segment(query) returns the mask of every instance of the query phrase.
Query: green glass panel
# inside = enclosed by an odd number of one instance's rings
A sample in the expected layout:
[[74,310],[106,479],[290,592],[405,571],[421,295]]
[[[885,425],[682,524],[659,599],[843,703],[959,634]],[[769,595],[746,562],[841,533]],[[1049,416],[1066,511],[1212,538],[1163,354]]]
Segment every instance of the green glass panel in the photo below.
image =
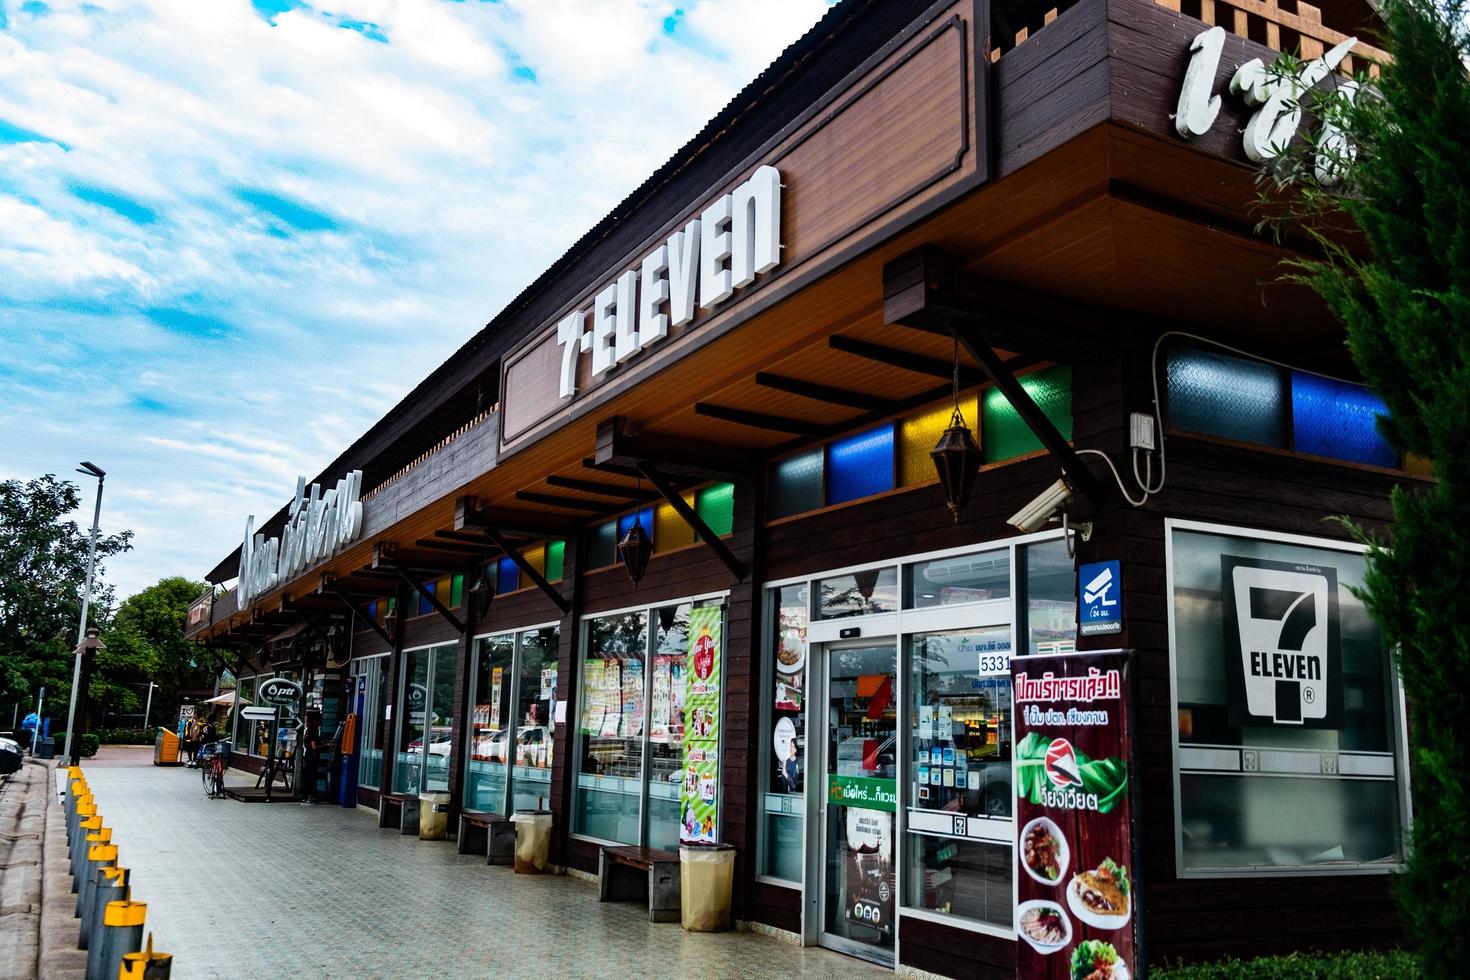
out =
[[463,598],[464,575],[455,575],[452,580],[451,591],[451,607],[456,608],[461,607]]
[[545,577],[550,582],[560,581],[564,576],[564,559],[566,542],[562,540],[554,540],[547,543],[546,552]]
[[718,537],[731,534],[733,526],[733,510],[734,488],[732,483],[714,484],[699,491],[696,497],[696,512]]
[[[994,463],[1040,450],[1044,447],[1000,390],[993,388],[985,392],[982,413],[982,444],[985,463]],[[1023,388],[1067,440],[1072,436],[1072,410],[1071,367],[1063,365],[1032,373],[1019,379]]]

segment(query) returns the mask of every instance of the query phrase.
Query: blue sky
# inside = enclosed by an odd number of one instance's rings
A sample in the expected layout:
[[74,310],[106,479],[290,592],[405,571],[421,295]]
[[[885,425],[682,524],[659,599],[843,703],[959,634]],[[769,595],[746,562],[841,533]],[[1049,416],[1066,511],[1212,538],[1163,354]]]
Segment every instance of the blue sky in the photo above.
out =
[[291,495],[297,474],[314,475],[688,138],[741,87],[825,12],[828,0],[500,0],[345,0],[321,6],[296,0],[0,0],[0,479],[70,472],[84,458],[109,470],[103,525],[135,530],[137,551],[110,564],[109,578],[124,596],[169,573],[201,576],[237,543],[247,514],[270,515]]

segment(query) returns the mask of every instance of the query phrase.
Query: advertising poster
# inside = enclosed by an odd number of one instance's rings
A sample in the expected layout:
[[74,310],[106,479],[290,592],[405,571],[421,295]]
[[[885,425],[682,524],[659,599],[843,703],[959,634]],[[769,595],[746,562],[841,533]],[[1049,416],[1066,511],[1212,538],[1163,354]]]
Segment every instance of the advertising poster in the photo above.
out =
[[1014,767],[1017,798],[1015,855],[1017,976],[1023,980],[1126,980],[1142,974],[1136,959],[1139,912],[1130,795],[1130,739],[1129,652],[1116,650],[1021,657],[1012,660],[1015,731]]
[[1334,729],[1343,728],[1343,687],[1336,568],[1224,555],[1221,559],[1228,706],[1231,725],[1273,725]]
[[829,804],[844,807],[844,817],[847,903],[843,914],[848,921],[884,935],[892,933],[896,893],[893,840],[894,819],[897,801],[894,781],[890,779],[833,774],[828,777]]
[[555,699],[558,676],[558,669],[554,667],[544,668],[540,671],[540,696],[538,700],[545,701],[551,701]]
[[691,610],[689,626],[690,645],[686,661],[685,680],[684,779],[681,794],[681,843],[718,843],[718,806],[719,764],[718,751],[721,703],[722,607],[708,606]]
[[604,661],[600,659],[586,659],[584,663],[583,673],[584,681],[584,703],[582,709],[582,730],[584,734],[599,735],[606,704],[604,690],[605,683],[604,672]]
[[672,658],[667,656],[656,656],[653,663],[652,689],[650,742],[665,744],[670,740],[669,732],[671,713],[672,689]]

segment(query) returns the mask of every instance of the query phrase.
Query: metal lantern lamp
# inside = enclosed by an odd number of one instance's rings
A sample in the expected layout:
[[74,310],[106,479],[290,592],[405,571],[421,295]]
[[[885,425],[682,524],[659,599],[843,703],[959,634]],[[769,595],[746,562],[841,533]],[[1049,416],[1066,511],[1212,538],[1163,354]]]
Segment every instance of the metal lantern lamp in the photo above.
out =
[[383,625],[385,630],[391,637],[395,634],[398,618],[396,603],[393,603],[385,614]]
[[959,362],[958,338],[954,349],[953,408],[949,424],[930,453],[948,506],[956,524],[971,496],[982,460],[981,450],[971,430],[966,424],[960,407]]
[[651,539],[641,524],[641,515],[636,514],[634,523],[616,546],[617,557],[635,584],[639,582],[645,573],[653,548]]
[[483,620],[488,613],[496,593],[487,571],[483,569],[470,587],[469,594],[476,620]]

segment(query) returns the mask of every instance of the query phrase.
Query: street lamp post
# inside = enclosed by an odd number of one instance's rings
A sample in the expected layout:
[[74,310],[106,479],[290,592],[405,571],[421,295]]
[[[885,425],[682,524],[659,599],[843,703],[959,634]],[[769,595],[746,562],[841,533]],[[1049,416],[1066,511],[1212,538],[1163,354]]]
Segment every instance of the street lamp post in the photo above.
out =
[[66,740],[63,753],[69,765],[78,765],[78,759],[73,756],[73,739],[78,698],[78,688],[82,680],[83,641],[85,640],[95,564],[95,556],[99,530],[100,512],[105,471],[88,461],[83,461],[76,472],[96,478],[98,482],[90,540],[86,581],[78,630],[74,668],[69,707]]
[[143,719],[142,729],[146,731],[149,726],[148,724],[151,711],[151,701],[154,689],[158,686],[155,682],[150,681],[146,704],[145,705],[145,713]]

